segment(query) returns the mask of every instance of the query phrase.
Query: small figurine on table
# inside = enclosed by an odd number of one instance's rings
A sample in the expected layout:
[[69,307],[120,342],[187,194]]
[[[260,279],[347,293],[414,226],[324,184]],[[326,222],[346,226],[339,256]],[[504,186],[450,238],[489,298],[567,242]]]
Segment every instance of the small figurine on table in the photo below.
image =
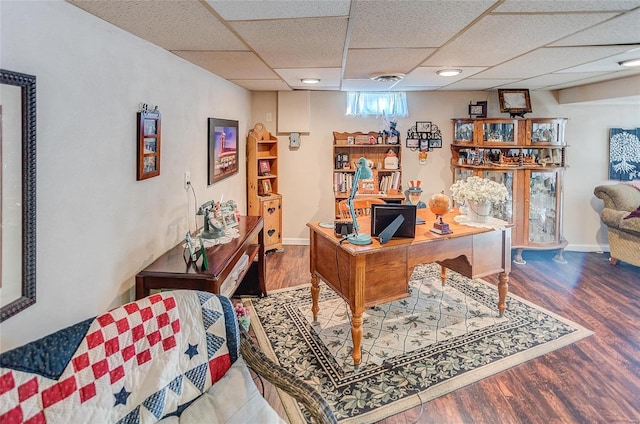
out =
[[409,189],[406,191],[407,199],[407,203],[411,205],[416,205],[416,208],[420,209],[421,208],[426,208],[426,204],[420,200],[421,195],[423,190],[421,188],[421,180],[411,180]]

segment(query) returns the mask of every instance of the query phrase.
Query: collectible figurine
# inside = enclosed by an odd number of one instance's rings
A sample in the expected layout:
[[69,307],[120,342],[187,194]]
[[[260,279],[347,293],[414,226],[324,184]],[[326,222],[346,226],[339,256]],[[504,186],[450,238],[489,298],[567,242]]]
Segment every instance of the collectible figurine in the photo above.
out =
[[412,205],[416,205],[418,209],[422,208],[426,208],[426,204],[420,200],[421,194],[422,194],[422,190],[420,186],[422,182],[419,180],[410,180],[410,186],[406,193],[407,195],[407,203]]

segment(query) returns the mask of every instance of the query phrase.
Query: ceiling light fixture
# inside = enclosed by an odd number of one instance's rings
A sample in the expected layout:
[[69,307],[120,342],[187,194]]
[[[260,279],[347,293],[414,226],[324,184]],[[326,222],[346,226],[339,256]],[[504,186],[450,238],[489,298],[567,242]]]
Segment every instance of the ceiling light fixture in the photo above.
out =
[[405,74],[401,73],[380,73],[376,74],[372,74],[370,77],[371,80],[378,82],[394,82],[402,80],[405,76]]
[[620,65],[626,67],[635,67],[640,66],[640,58],[636,58],[638,59],[632,59],[620,62],[617,63]]
[[447,77],[454,76],[458,75],[462,73],[462,69],[442,69],[435,72],[440,76]]
[[318,78],[302,78],[300,81],[305,84],[318,84],[321,80]]

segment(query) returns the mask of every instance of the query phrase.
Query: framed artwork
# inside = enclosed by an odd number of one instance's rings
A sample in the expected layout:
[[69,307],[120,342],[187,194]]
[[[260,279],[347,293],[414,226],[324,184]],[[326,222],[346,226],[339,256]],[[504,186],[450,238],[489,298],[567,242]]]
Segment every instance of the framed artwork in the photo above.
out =
[[272,187],[270,181],[271,180],[265,179],[260,182],[259,190],[261,195],[268,195],[272,193]]
[[147,110],[145,104],[142,112],[138,112],[137,117],[137,139],[138,143],[137,150],[137,181],[157,176],[160,174],[161,121],[161,117],[157,108],[153,110]]
[[429,140],[425,139],[420,139],[419,142],[419,150],[421,151],[425,151],[425,152],[430,150],[429,147]]
[[222,215],[223,222],[226,228],[230,228],[237,227],[239,224],[235,211],[224,211]]
[[406,141],[406,147],[412,149],[414,149],[419,148],[419,144],[420,140],[417,138],[407,138]]
[[640,128],[630,129],[614,128],[610,128],[609,135],[609,180],[628,181],[634,180],[640,178]]
[[517,116],[524,117],[524,113],[532,113],[529,91],[528,89],[498,89],[500,112],[505,113],[509,113],[512,118]]
[[482,118],[486,118],[487,114],[487,101],[481,101],[474,104],[470,104],[469,106],[468,113],[471,117]]
[[429,140],[428,141],[428,146],[430,149],[433,148],[442,148],[442,139],[431,139]]
[[416,132],[421,133],[426,133],[431,132],[431,124],[433,124],[429,121],[417,121],[416,124]]
[[237,173],[239,168],[238,133],[238,121],[213,118],[208,118],[208,185],[212,184]]
[[269,160],[265,159],[261,159],[263,160],[259,160],[258,164],[259,166],[259,175],[262,176],[269,176],[271,172],[270,164]]

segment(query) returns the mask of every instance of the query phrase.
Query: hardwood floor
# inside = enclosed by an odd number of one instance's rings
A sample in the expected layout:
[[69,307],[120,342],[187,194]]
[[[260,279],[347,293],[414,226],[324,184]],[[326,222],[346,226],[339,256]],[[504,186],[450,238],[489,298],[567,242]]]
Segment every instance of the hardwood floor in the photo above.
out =
[[[569,252],[564,254],[568,264],[559,264],[551,260],[555,251],[525,251],[523,257],[528,262],[524,265],[513,265],[508,291],[573,321],[593,331],[595,335],[450,393],[417,407],[380,421],[385,424],[444,423],[640,423],[640,268],[624,263],[612,267],[608,261],[608,254]],[[294,286],[310,282],[308,246],[287,246],[283,252],[269,253],[267,257],[267,290]],[[265,397],[281,413],[282,407],[273,387],[265,382]],[[486,280],[497,284],[497,276]]]

